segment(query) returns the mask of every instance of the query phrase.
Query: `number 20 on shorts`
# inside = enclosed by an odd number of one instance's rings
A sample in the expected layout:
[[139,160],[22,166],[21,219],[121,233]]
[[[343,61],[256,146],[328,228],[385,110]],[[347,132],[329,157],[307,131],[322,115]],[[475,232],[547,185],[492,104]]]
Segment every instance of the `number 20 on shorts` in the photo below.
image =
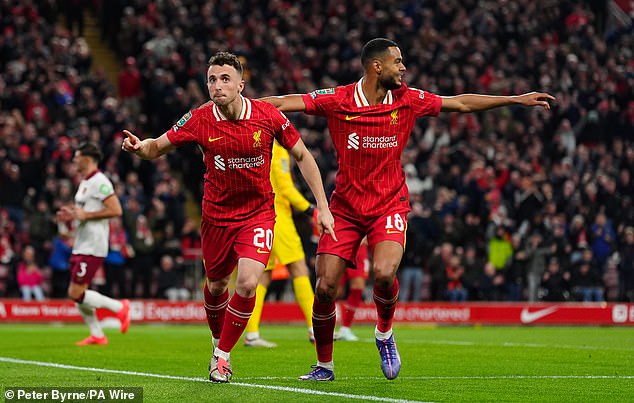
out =
[[270,229],[256,228],[252,231],[254,231],[253,245],[259,248],[266,248],[267,250],[271,250],[273,241],[273,231]]

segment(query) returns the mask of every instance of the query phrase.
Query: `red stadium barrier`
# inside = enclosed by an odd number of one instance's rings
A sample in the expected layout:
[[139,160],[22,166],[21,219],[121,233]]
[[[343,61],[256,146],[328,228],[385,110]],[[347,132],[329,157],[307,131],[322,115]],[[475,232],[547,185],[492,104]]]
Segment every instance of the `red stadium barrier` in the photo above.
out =
[[[398,305],[395,315],[396,322],[401,323],[471,324],[521,325],[634,325],[634,304],[618,303],[534,303],[464,303],[460,304],[440,303],[404,303]],[[82,322],[80,315],[72,302],[60,300],[50,300],[42,302],[26,302],[16,299],[0,299],[0,323],[13,322]],[[134,323],[179,323],[206,322],[205,314],[201,301],[171,302],[162,300],[133,300],[131,304],[131,318]],[[296,303],[265,303],[262,319],[264,323],[278,323],[305,322],[302,313]],[[355,323],[374,323],[376,319],[376,311],[373,304],[363,304],[355,313]],[[103,320],[117,320],[110,311],[97,309],[98,317]]]

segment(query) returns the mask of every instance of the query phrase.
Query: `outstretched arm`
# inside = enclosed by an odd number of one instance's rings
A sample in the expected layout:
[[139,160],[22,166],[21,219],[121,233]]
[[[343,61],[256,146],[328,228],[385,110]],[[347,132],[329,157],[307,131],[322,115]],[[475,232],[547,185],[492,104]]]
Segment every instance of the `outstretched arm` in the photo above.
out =
[[334,231],[334,219],[329,209],[328,204],[320,174],[318,167],[313,157],[310,153],[300,138],[297,143],[289,150],[290,154],[294,157],[302,174],[309,186],[315,198],[317,207],[317,225],[319,226],[320,232],[324,231],[332,236],[335,241],[338,241]]
[[272,96],[261,98],[259,100],[267,102],[275,106],[279,110],[283,112],[300,112],[305,111],[306,107],[301,94],[290,94],[290,95],[278,96]]
[[122,143],[122,150],[135,154],[143,159],[155,159],[167,153],[175,148],[175,147],[169,140],[166,134],[164,134],[157,138],[146,139],[142,141],[128,130],[123,130],[123,133],[127,136]]
[[525,94],[513,96],[497,96],[473,94],[463,94],[455,96],[441,96],[442,102],[441,111],[446,112],[460,112],[465,113],[482,111],[498,107],[512,105],[537,106],[541,106],[547,109],[551,109],[548,100],[555,100],[555,97],[547,93],[535,92],[531,92]]

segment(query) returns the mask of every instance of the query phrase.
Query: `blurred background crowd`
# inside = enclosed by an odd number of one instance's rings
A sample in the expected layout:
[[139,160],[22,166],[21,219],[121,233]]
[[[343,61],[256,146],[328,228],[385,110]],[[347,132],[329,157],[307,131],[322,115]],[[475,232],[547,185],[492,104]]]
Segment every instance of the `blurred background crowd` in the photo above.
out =
[[[197,147],[185,147],[153,163],[121,153],[122,129],[128,129],[143,137],[160,135],[189,110],[208,100],[205,79],[207,58],[221,49],[239,54],[245,67],[245,95],[251,97],[304,92],[354,82],[362,76],[359,54],[364,42],[379,35],[395,40],[403,50],[407,85],[446,96],[467,92],[509,95],[535,90],[549,92],[558,98],[550,110],[509,107],[478,114],[449,114],[418,120],[402,159],[413,204],[407,232],[407,249],[399,271],[402,301],[440,300],[551,301],[634,301],[634,13],[631,1],[571,0],[315,1],[247,0],[233,3],[214,0],[1,0],[0,11],[0,296],[32,298],[65,297],[72,232],[54,222],[55,210],[72,201],[79,178],[72,161],[74,147],[85,140],[99,143],[105,154],[101,169],[111,178],[124,208],[124,217],[111,221],[110,252],[99,286],[115,297],[188,299],[199,287],[200,275],[198,222],[204,165]],[[328,193],[333,190],[336,158],[324,119],[294,113],[290,116],[319,163]],[[97,47],[109,50],[118,71],[108,71],[97,56]],[[314,249],[308,223],[299,221],[309,251]]]

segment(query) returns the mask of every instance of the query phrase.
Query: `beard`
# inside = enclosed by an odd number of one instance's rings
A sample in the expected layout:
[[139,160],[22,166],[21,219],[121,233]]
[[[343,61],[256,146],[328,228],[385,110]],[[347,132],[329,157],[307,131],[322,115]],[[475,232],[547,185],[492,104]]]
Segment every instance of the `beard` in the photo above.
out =
[[401,87],[402,84],[396,82],[396,80],[392,77],[387,76],[379,78],[379,82],[385,89],[390,90],[395,90]]

